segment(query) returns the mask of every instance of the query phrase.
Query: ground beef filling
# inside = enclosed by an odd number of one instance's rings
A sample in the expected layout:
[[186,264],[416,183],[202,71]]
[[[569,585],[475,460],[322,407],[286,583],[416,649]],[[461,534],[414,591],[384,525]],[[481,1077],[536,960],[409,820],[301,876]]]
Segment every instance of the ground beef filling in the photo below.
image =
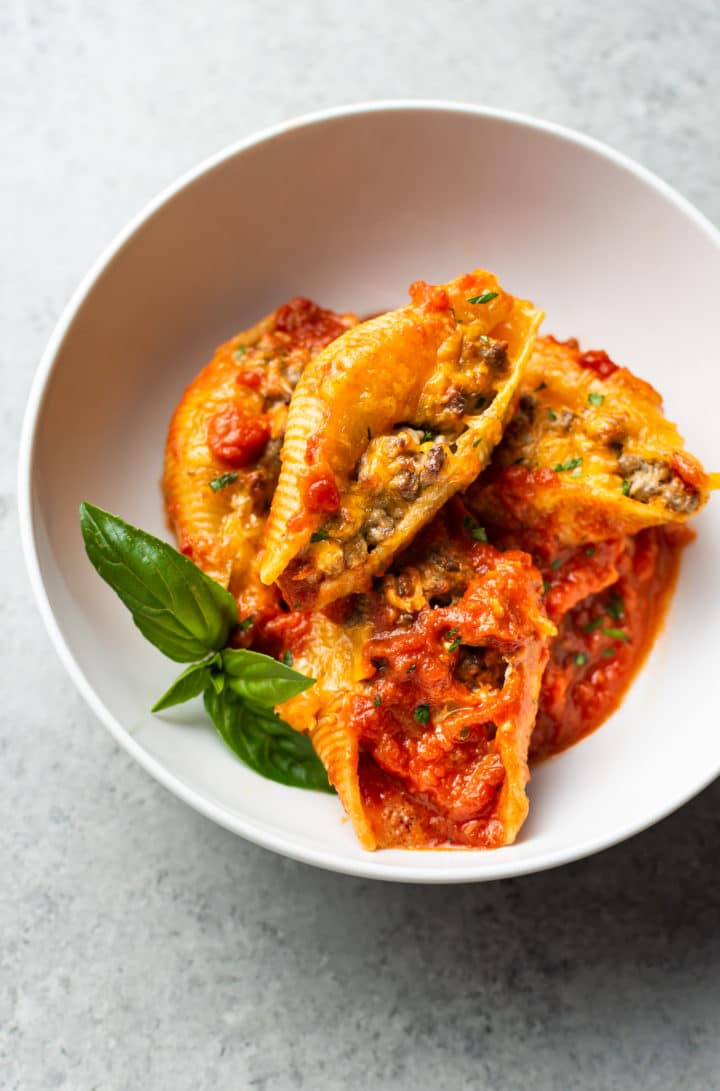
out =
[[627,483],[627,496],[644,504],[660,497],[670,510],[682,513],[690,513],[698,507],[699,499],[697,492],[688,488],[682,480],[672,472],[668,464],[661,460],[647,460],[633,454],[623,454],[618,461],[618,468]]
[[344,570],[358,565],[382,542],[391,535],[414,501],[436,480],[447,460],[455,437],[447,434],[437,435],[405,425],[392,434],[373,438],[357,465],[357,481],[341,511],[328,519],[310,547],[317,570],[325,576],[337,576]]
[[[393,533],[411,506],[440,475],[449,457],[455,453],[457,440],[467,427],[467,414],[482,414],[490,407],[509,368],[508,345],[503,341],[463,339],[458,357],[446,371],[441,371],[432,390],[425,390],[418,407],[418,415],[425,425],[400,424],[389,435],[369,436],[369,442],[356,467],[355,476],[340,511],[330,516],[319,530],[314,533],[307,549],[292,563],[292,567],[318,579],[338,576],[345,570],[360,565],[366,557]],[[311,557],[311,569],[306,566]]]

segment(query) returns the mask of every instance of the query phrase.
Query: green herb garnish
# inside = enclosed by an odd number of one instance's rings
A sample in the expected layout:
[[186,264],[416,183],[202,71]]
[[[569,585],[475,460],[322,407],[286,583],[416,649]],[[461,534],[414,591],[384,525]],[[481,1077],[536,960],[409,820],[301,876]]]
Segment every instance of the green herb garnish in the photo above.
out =
[[431,442],[435,437],[435,433],[430,430],[425,430],[422,436],[421,443]]
[[562,564],[562,560],[559,558],[555,558],[551,563],[551,569],[556,570],[560,568]]
[[595,631],[603,625],[603,618],[595,618],[595,619],[583,627],[583,632],[587,634],[591,633]]
[[239,622],[238,627],[241,632],[245,632],[249,630],[252,626],[254,622],[255,615],[250,615],[243,619]]
[[204,691],[204,705],[219,734],[230,748],[252,769],[267,778],[289,786],[332,793],[325,770],[318,758],[309,737],[293,730],[270,709],[257,707],[239,698],[227,687],[218,692],[211,687]]
[[588,658],[587,654],[581,652],[576,654],[573,658],[573,663],[577,666],[583,666],[588,662]]
[[247,350],[245,345],[239,344],[234,351],[234,357],[240,357],[246,354]]
[[551,587],[551,583],[547,580],[543,580],[543,591],[546,595],[547,593]]
[[602,657],[607,658],[614,657],[615,653],[614,649],[610,648],[605,648],[601,653]]
[[630,483],[628,479],[624,479],[622,482],[622,493],[624,496],[628,496],[630,491]]
[[470,728],[466,725],[461,729],[460,734],[460,739],[464,740],[468,738],[470,732]]
[[486,291],[480,295],[468,298],[467,302],[471,304],[484,304],[489,302],[498,296],[499,292]]
[[227,647],[234,628],[246,631],[252,624],[252,616],[239,621],[234,597],[168,544],[87,502],[80,505],[81,529],[88,557],[100,576],[110,585],[130,611],[139,631],[173,661],[190,664],[152,708],[158,712],[203,694],[206,709],[221,737],[250,768],[266,777],[287,785],[332,792],[326,773],[308,737],[295,732],[274,713],[273,708],[310,687],[315,681],[291,669],[287,652],[284,663],[254,651]]
[[479,524],[470,516],[466,516],[463,521],[464,526],[468,531],[470,537],[477,541],[486,542],[488,541],[487,533],[484,527]]
[[377,708],[381,705],[382,701],[382,699],[380,695],[375,695],[374,699],[373,700],[373,705],[376,709]]
[[238,478],[238,473],[233,471],[225,473],[210,481],[209,486],[214,492],[216,492],[235,482]]
[[452,652],[458,648],[462,642],[460,636],[458,635],[459,631],[459,627],[451,628],[446,635],[451,642],[447,647],[448,653]]
[[606,396],[596,392],[589,392],[587,399],[588,404],[595,406],[602,406]]
[[541,382],[535,389],[536,392],[539,392],[547,388],[547,384],[545,381],[541,381]]
[[547,413],[548,419],[553,422],[557,420],[557,415],[552,408],[548,408]]
[[596,552],[596,548],[593,546],[586,547],[584,552],[587,557],[593,557]]
[[613,627],[605,627],[601,630],[603,634],[614,639],[621,640],[627,642],[631,641],[628,633],[621,629]]
[[420,724],[428,724],[430,717],[430,710],[428,704],[423,704],[416,707],[413,714],[413,717],[416,722]]
[[563,463],[556,464],[553,468],[556,473],[572,471],[578,469],[582,464],[582,457],[576,457],[570,459]]
[[615,620],[623,620],[625,609],[623,599],[617,591],[613,591],[610,596],[606,604],[606,613]]
[[288,667],[292,667],[293,662],[293,658],[292,654],[290,650],[286,650],[283,655],[282,660],[283,664]]
[[327,540],[329,538],[329,534],[327,530],[323,529],[319,529],[311,534],[310,541],[313,543]]

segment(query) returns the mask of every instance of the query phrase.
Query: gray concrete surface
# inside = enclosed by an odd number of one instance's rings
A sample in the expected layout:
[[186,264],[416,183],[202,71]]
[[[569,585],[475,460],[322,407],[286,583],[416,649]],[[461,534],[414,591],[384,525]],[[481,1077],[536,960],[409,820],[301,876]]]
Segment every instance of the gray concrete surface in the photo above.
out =
[[1,230],[0,608],[3,682],[0,739],[0,1087],[12,1091],[38,1088],[312,1091],[396,1089],[703,1089],[720,1087],[720,783],[651,831],[603,855],[552,873],[486,886],[439,889],[374,885],[327,874],[269,855],[212,826],[162,790],[119,750],[74,692],[44,634],[27,589],[17,536],[14,467],[18,430],[32,373],[62,306],[91,261],[130,216],[178,173],[235,139],[292,114],[345,101],[396,96],[453,97],[531,112],[585,130],[645,162],[720,221],[718,10],[714,0],[585,2],[320,2],[139,0],[114,5],[76,0],[6,0],[0,11]]

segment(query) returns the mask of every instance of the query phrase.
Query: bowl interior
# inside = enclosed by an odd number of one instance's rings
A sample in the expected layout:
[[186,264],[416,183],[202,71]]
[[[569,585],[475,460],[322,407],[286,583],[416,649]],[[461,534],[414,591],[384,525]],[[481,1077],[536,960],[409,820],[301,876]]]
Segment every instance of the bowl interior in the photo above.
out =
[[520,119],[429,105],[354,111],[285,129],[217,161],[175,191],[120,244],[69,314],[52,352],[52,367],[27,432],[29,517],[26,533],[59,645],[78,683],[115,734],[156,777],[217,821],[277,850],[340,870],[392,878],[438,881],[512,875],[576,857],[644,827],[694,793],[720,770],[720,674],[713,659],[720,640],[716,543],[720,536],[720,505],[712,503],[697,521],[698,541],[688,550],[669,619],[650,658],[618,713],[594,735],[534,771],[529,820],[516,846],[490,853],[444,852],[366,854],[359,847],[336,799],[279,787],[248,772],[217,739],[198,705],[152,718],[147,710],[177,671],[136,632],[125,610],[91,569],[82,549],[76,510],[84,498],[166,537],[159,487],[164,439],[170,415],[185,385],[210,357],[216,344],[293,295],[306,295],[337,309],[368,313],[404,303],[408,284],[417,277],[439,282],[478,265],[493,270],[507,288],[546,309],[545,331],[605,350],[657,385],[692,449],[712,468],[720,466],[720,431],[713,423],[719,381],[709,353],[718,340],[717,290],[720,252],[711,230],[665,187],[590,143]]

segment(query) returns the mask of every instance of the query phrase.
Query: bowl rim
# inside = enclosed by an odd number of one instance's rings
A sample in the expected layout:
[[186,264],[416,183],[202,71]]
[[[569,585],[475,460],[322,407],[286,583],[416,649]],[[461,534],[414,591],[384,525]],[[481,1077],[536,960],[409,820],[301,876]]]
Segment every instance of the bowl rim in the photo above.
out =
[[571,847],[545,851],[530,859],[497,858],[494,853],[457,850],[458,863],[439,870],[422,867],[417,853],[407,853],[408,863],[381,864],[374,853],[354,860],[339,852],[296,845],[280,834],[259,828],[250,820],[240,817],[191,788],[142,747],[104,705],[71,652],[52,608],[41,567],[33,503],[32,476],[38,426],[58,352],[75,318],[110,262],[146,222],[175,195],[238,154],[295,130],[357,115],[401,111],[414,112],[431,111],[486,118],[543,133],[581,147],[627,171],[665,198],[695,224],[720,251],[720,231],[692,203],[652,171],[603,142],[565,126],[511,110],[440,99],[389,99],[349,104],[306,113],[265,128],[231,144],[192,167],[158,193],[114,236],[87,272],[65,306],[49,340],[32,381],[21,430],[18,463],[18,511],[22,549],[34,598],[47,632],[64,667],[84,699],[119,744],[158,782],[201,814],[252,843],[304,863],[351,876],[401,882],[444,884],[486,881],[540,872],[593,855],[645,830],[670,814],[707,787],[720,771],[712,768],[690,791],[682,791],[645,816],[617,826]]

